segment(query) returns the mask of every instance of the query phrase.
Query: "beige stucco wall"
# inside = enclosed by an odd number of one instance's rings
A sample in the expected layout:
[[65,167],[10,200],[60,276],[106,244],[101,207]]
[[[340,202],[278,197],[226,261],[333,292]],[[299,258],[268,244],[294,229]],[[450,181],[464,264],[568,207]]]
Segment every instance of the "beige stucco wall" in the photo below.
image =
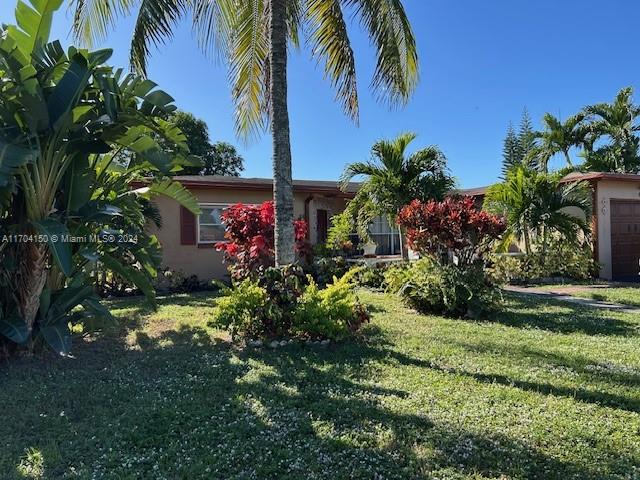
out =
[[[202,245],[182,245],[180,239],[180,207],[178,203],[165,197],[160,197],[155,200],[162,216],[163,222],[162,228],[153,231],[157,236],[162,246],[163,266],[175,270],[179,270],[188,275],[196,275],[200,280],[207,281],[213,279],[225,279],[227,275],[227,269],[223,261],[223,255],[210,244]],[[261,203],[272,198],[271,191],[238,190],[218,188],[191,189],[200,203],[223,204],[247,203],[252,204]],[[315,213],[317,209],[328,209],[330,216],[343,210],[345,205],[345,200],[338,198],[327,198],[320,195],[314,195],[309,204],[310,239],[312,244],[316,242],[316,217]],[[307,193],[295,193],[294,198],[294,215],[296,219],[305,217],[305,200],[312,196]]]
[[612,278],[611,232],[610,203],[611,199],[640,200],[640,184],[635,182],[614,181],[608,180],[603,180],[598,183],[596,204],[593,209],[597,212],[598,226],[598,258],[601,265],[600,276],[601,278],[610,280]]

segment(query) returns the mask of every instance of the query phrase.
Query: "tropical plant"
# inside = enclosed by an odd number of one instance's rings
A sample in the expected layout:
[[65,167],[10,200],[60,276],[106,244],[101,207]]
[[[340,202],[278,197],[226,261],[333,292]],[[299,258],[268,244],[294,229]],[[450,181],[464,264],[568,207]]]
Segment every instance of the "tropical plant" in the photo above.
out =
[[[549,236],[556,232],[569,241],[577,239],[580,233],[589,238],[590,226],[587,220],[590,216],[591,208],[591,193],[587,182],[566,182],[560,173],[550,174],[519,166],[509,171],[506,180],[489,188],[485,198],[485,208],[498,215],[504,215],[508,227],[501,243],[501,250],[505,250],[516,240],[524,242],[526,254],[532,254],[532,235],[541,239],[540,245],[543,253],[547,251]],[[572,207],[577,211],[571,212]]]
[[[586,107],[584,111],[590,121],[589,130],[591,141],[586,153],[585,169],[592,171],[604,171],[622,173],[638,173],[640,169],[640,140],[637,134],[640,129],[638,122],[640,115],[640,107],[633,104],[632,99],[633,90],[630,86],[619,91],[612,103],[602,103]],[[594,149],[593,145],[597,140],[604,141],[598,148]]]
[[[268,201],[260,205],[251,205],[239,204],[233,205],[224,210],[221,216],[221,220],[225,227],[225,241],[216,244],[216,249],[223,252],[225,261],[229,264],[229,268],[232,278],[241,279],[249,276],[263,273],[266,268],[274,265],[274,202]],[[310,249],[307,239],[308,226],[305,220],[296,220],[293,225],[295,233],[296,251],[300,258],[307,260],[310,253]]]
[[[259,133],[270,124],[273,141],[274,196],[276,217],[275,244],[276,264],[282,265],[294,262],[293,200],[289,119],[287,97],[287,72],[288,46],[299,47],[301,35],[306,35],[312,56],[324,64],[325,75],[330,81],[347,115],[358,121],[358,100],[354,52],[349,39],[345,9],[354,12],[373,41],[377,58],[372,87],[379,98],[392,104],[405,103],[415,89],[418,77],[418,62],[415,40],[401,1],[375,0],[261,0],[236,2],[229,0],[145,0],[138,12],[131,48],[131,62],[136,71],[145,73],[150,44],[159,45],[171,37],[178,21],[190,14],[198,41],[206,52],[218,50],[228,62],[234,102],[236,106],[236,129],[244,135]],[[115,0],[108,3],[71,0],[75,8],[74,27],[76,35],[89,43],[102,40],[120,16],[129,14],[137,3],[131,0]]]
[[469,265],[465,268],[460,268],[453,264],[442,264],[430,256],[408,264],[390,267],[385,274],[385,284],[389,292],[397,294],[410,306],[421,312],[441,314],[456,317],[470,317],[475,318],[484,313],[492,310],[503,300],[500,291],[497,285],[484,269],[482,263],[476,263]]
[[454,257],[457,266],[463,269],[479,260],[489,251],[491,246],[505,231],[505,224],[499,217],[477,209],[471,197],[454,198],[450,196],[441,202],[434,201],[424,202],[415,200],[403,208],[398,215],[398,222],[406,232],[408,244],[412,250],[423,256],[432,256],[442,264],[449,264]]
[[230,288],[224,288],[221,297],[217,300],[211,325],[228,329],[234,338],[241,337],[252,339],[281,339],[285,337],[296,337],[310,339],[342,339],[357,332],[369,319],[368,311],[359,301],[353,290],[353,279],[358,270],[351,271],[339,278],[333,277],[332,282],[322,289],[309,277],[305,277],[300,267],[293,265],[282,267],[269,267],[259,279],[245,279]]
[[542,122],[545,127],[543,131],[536,132],[536,145],[529,154],[531,159],[535,161],[541,171],[547,172],[549,162],[554,155],[558,154],[562,154],[569,168],[574,168],[574,163],[571,158],[570,153],[571,149],[585,144],[589,130],[584,123],[586,116],[585,112],[579,112],[578,114],[570,116],[564,122],[549,113],[544,114]]
[[225,142],[211,143],[208,127],[204,121],[187,112],[177,111],[171,115],[170,120],[183,132],[187,139],[187,144],[192,154],[202,159],[202,165],[185,167],[181,173],[183,175],[210,175],[239,176],[244,169],[243,160],[233,145]]
[[[434,145],[419,150],[407,156],[406,151],[408,146],[417,136],[413,133],[404,133],[392,140],[381,140],[375,143],[371,152],[372,159],[367,162],[358,162],[347,165],[341,177],[341,185],[344,190],[355,176],[364,176],[365,179],[354,199],[347,205],[346,212],[353,220],[361,237],[367,238],[369,225],[375,216],[382,215],[395,225],[397,216],[402,207],[415,199],[423,200],[440,199],[454,186],[454,181],[447,171],[445,155]],[[408,251],[403,247],[403,255]]]
[[[17,344],[39,344],[43,339],[60,353],[68,353],[70,346],[70,325],[95,316],[108,316],[108,310],[100,304],[89,278],[100,266],[128,279],[153,300],[151,281],[160,260],[158,240],[144,232],[150,208],[148,199],[159,194],[168,195],[193,211],[199,211],[195,199],[169,176],[183,165],[197,163],[189,155],[185,137],[180,130],[162,118],[175,109],[172,98],[150,81],[116,71],[105,65],[112,50],[87,51],[71,47],[65,52],[58,41],[48,42],[53,15],[60,7],[63,0],[30,0],[31,5],[19,0],[16,9],[16,25],[3,26],[0,36],[0,229],[4,239],[0,247],[0,333]],[[130,187],[137,181],[139,189]]]

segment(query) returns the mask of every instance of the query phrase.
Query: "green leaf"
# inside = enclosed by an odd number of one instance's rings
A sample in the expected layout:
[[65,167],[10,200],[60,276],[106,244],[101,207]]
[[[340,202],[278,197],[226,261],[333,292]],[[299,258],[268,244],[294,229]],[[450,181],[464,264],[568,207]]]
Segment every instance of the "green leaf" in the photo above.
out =
[[94,295],[93,286],[88,284],[84,284],[84,279],[76,277],[71,285],[57,291],[54,295],[53,301],[49,310],[46,315],[45,325],[58,323],[61,317],[66,316],[77,306],[84,302],[88,298]]
[[40,333],[49,346],[57,353],[63,356],[68,356],[70,352],[72,340],[71,333],[69,329],[68,322],[66,319],[62,322],[57,324],[42,326],[40,329]]
[[[196,215],[201,213],[197,198],[187,189],[180,184],[180,183],[169,178],[165,178],[165,179],[151,183],[145,192],[150,197],[158,195],[163,195],[174,200]],[[134,190],[134,193],[144,190],[144,186],[142,189]]]
[[107,254],[103,254],[100,259],[104,266],[131,282],[142,291],[154,308],[156,307],[155,296],[155,291],[149,279],[142,272],[122,263],[115,258]]
[[91,167],[87,156],[83,155],[77,155],[72,162],[66,174],[66,179],[65,192],[67,196],[66,200],[69,211],[74,212],[90,201],[93,191],[93,186],[95,179],[95,170]]
[[42,49],[48,41],[50,35],[53,15],[61,6],[64,0],[30,0],[32,8],[23,1],[19,0],[15,10],[15,14],[17,26],[8,26],[8,33],[14,40],[25,56],[30,57],[33,52]]
[[54,88],[48,100],[48,108],[51,126],[57,128],[59,121],[67,115],[71,115],[82,93],[86,88],[91,75],[86,58],[81,53],[77,53],[71,58],[69,66],[63,76]]
[[23,320],[16,314],[13,314],[5,318],[0,319],[0,334],[19,344],[25,343],[29,337],[29,331]]
[[84,300],[82,304],[85,309],[94,316],[106,319],[110,321],[115,321],[115,319],[108,308],[101,303],[100,298],[96,294]]
[[50,218],[35,222],[33,224],[37,231],[42,235],[46,235],[48,239],[48,244],[50,249],[57,264],[63,273],[68,277],[71,275],[73,267],[71,247],[69,243],[65,241],[65,237],[69,235],[67,227],[57,220]]
[[12,182],[17,169],[22,166],[26,165],[35,161],[36,156],[36,152],[10,143],[5,143],[0,138],[0,189],[9,186]]

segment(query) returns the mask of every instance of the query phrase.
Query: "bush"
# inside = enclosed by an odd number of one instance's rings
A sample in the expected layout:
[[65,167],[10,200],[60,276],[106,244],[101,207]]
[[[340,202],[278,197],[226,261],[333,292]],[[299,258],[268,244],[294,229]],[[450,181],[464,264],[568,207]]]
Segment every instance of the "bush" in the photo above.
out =
[[229,330],[233,338],[238,337],[268,339],[287,337],[297,337],[317,339],[341,339],[356,332],[369,317],[365,307],[361,304],[353,291],[353,278],[357,271],[351,272],[335,280],[324,289],[320,289],[310,276],[305,276],[299,266],[290,266],[281,268],[269,268],[259,280],[247,279],[236,283],[230,288],[223,289],[223,295],[216,303],[212,325]]
[[348,273],[340,279],[336,279],[324,289],[320,289],[316,283],[312,281],[307,287],[298,304],[294,317],[294,334],[314,339],[328,338],[333,339],[342,339],[357,332],[370,318],[365,306],[361,304],[353,291],[352,279],[353,273]]
[[349,271],[350,267],[344,257],[338,256],[328,256],[314,258],[309,272],[314,279],[320,286],[324,286],[333,281],[333,277],[342,277]]
[[407,243],[410,248],[422,256],[432,256],[442,263],[449,263],[450,253],[457,258],[457,265],[463,268],[467,265],[471,264],[488,253],[493,242],[500,237],[507,227],[499,217],[475,208],[474,200],[470,197],[455,198],[449,197],[441,202],[431,201],[424,203],[416,199],[401,210],[398,216],[398,223],[406,232]]
[[[216,244],[216,250],[224,252],[225,262],[229,263],[229,271],[233,279],[243,279],[253,275],[255,279],[267,268],[274,265],[275,254],[274,249],[274,227],[275,221],[273,201],[267,201],[258,206],[238,204],[229,207],[222,214],[221,219],[225,226],[225,241]],[[296,220],[294,223],[296,251],[301,259],[307,261],[311,255],[311,249],[306,239],[308,224],[303,220]]]
[[169,268],[165,268],[159,272],[154,282],[154,287],[157,292],[162,293],[188,293],[206,290],[212,290],[215,288],[212,284],[202,281],[195,275],[186,275],[182,270],[173,270]]
[[233,338],[244,336],[251,338],[258,338],[266,335],[263,319],[267,318],[268,306],[268,296],[266,290],[250,279],[246,279],[224,290],[222,295],[216,302],[213,325],[228,330]]
[[461,269],[452,264],[443,265],[429,258],[425,258],[408,265],[390,267],[384,276],[388,291],[399,294],[411,307],[422,313],[434,313],[457,317],[469,317],[474,318],[483,313],[493,310],[501,300],[500,290],[487,274],[481,264],[475,264],[465,269]]
[[599,271],[599,265],[593,258],[592,249],[587,245],[579,245],[574,242],[569,242],[554,238],[550,243],[546,252],[537,251],[531,254],[518,257],[495,255],[491,258],[490,274],[498,281],[505,283],[519,283],[547,281],[551,279],[586,280],[596,277]]
[[355,278],[356,285],[373,289],[380,289],[384,287],[385,277],[385,273],[389,267],[387,264],[380,264],[371,266],[359,267],[360,269]]

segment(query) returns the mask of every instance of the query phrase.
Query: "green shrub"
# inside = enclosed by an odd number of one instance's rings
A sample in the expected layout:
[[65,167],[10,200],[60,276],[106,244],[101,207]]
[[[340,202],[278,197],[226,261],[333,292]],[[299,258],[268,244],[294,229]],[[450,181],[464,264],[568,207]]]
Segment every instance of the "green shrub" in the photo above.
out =
[[428,312],[457,317],[475,317],[483,313],[494,309],[501,300],[501,294],[499,289],[485,271],[482,264],[474,264],[465,269],[461,269],[452,264],[443,265],[428,258],[425,258],[408,265],[391,267],[385,274],[385,281],[388,291],[399,294],[412,308],[424,313]]
[[268,268],[258,281],[247,279],[223,290],[222,297],[217,300],[211,325],[228,330],[233,338],[242,337],[253,339],[269,339],[287,337],[298,337],[316,339],[341,339],[355,333],[369,317],[366,309],[359,301],[353,290],[353,279],[359,270],[353,270],[338,280],[335,276],[333,282],[323,289],[309,276],[304,275],[301,268],[297,266],[289,266],[281,268]]
[[265,336],[264,319],[268,310],[268,296],[266,290],[252,280],[246,279],[224,290],[221,297],[217,300],[211,325],[231,331],[232,338],[239,336],[257,338]]
[[355,279],[356,284],[360,286],[375,289],[380,289],[384,287],[385,277],[385,273],[389,267],[384,264],[377,265],[362,267]]
[[350,267],[343,256],[328,256],[314,259],[312,263],[310,273],[318,285],[323,286],[332,282],[334,277],[342,277],[349,271]]
[[294,317],[294,333],[298,335],[316,339],[320,338],[341,339],[353,334],[359,330],[363,324],[370,320],[367,310],[359,301],[353,290],[353,276],[358,272],[354,271],[345,275],[340,279],[336,279],[324,289],[320,289],[316,283],[312,281],[306,288],[298,304]]
[[586,245],[576,245],[575,243],[554,239],[544,254],[539,250],[529,255],[518,257],[495,255],[491,260],[490,273],[492,277],[505,283],[525,283],[531,281],[542,281],[546,279],[559,278],[570,280],[585,280],[596,277],[600,267],[593,258],[592,249]]

